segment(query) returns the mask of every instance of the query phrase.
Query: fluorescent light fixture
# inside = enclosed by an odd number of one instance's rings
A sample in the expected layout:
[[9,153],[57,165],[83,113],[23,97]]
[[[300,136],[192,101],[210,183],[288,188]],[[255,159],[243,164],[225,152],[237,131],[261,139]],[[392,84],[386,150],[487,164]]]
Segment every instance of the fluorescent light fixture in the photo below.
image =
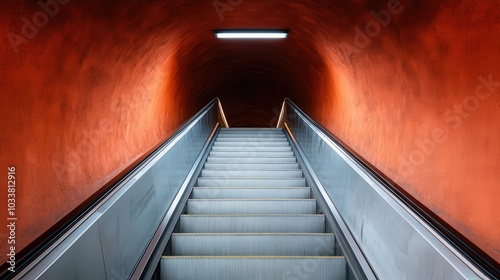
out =
[[287,38],[287,34],[285,33],[240,33],[234,32],[236,33],[218,33],[217,32],[216,37],[220,39],[278,39]]
[[216,38],[221,39],[283,39],[288,37],[289,30],[213,30],[212,32],[215,34]]

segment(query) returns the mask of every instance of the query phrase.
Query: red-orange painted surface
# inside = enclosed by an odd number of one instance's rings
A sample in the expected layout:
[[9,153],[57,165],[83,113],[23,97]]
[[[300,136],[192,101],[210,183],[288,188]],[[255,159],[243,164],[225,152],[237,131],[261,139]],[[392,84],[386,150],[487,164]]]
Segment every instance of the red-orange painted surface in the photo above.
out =
[[[396,0],[348,1],[218,1],[215,7],[213,1],[61,1],[45,23],[39,13],[37,34],[23,33],[24,19],[33,21],[33,15],[44,9],[35,1],[2,2],[0,10],[0,107],[0,159],[5,178],[9,164],[17,167],[18,248],[23,248],[98,190],[136,159],[169,135],[178,126],[215,96],[220,96],[231,126],[273,126],[283,99],[288,96],[319,122],[415,198],[494,259],[500,261],[500,216],[498,180],[500,172],[500,59],[499,2],[492,0],[477,2]],[[268,42],[217,41],[209,30],[223,28],[291,28],[292,32],[288,40]],[[6,188],[1,188],[0,197],[7,197]],[[0,211],[0,220],[5,220],[6,211]],[[1,234],[3,253],[5,239]]]

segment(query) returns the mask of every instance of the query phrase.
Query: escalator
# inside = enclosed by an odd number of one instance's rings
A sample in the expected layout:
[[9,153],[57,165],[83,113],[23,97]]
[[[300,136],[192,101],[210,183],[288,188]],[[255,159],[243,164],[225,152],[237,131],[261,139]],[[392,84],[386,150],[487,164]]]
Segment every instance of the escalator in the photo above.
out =
[[284,101],[277,128],[228,128],[220,100],[214,99],[181,127],[178,131],[106,192],[53,234],[17,263],[17,273],[1,272],[0,279],[107,279],[111,280],[134,279],[388,279],[494,279],[499,277],[498,268],[461,243],[395,190],[393,186],[352,153],[288,99]]
[[282,129],[247,129],[229,128],[221,130],[212,148],[186,206],[185,213],[181,215],[178,224],[178,231],[172,235],[170,246],[171,255],[163,256],[161,263],[161,279],[283,279],[292,279],[298,277],[305,279],[346,279],[347,265],[343,256],[338,256],[334,251],[334,234],[326,231],[325,216],[317,206],[290,145]]

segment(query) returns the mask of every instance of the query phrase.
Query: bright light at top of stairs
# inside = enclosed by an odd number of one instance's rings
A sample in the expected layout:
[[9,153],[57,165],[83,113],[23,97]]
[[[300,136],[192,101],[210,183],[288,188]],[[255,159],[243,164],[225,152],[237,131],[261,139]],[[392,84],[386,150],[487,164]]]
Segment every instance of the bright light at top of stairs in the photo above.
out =
[[289,30],[215,30],[213,31],[217,39],[283,39],[288,37]]

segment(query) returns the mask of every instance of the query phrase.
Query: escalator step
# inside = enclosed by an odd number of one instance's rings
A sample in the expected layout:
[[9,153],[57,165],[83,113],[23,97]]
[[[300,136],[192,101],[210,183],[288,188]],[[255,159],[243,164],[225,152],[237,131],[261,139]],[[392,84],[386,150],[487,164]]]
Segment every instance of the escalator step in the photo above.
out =
[[212,148],[212,151],[217,152],[288,152],[292,151],[290,146],[278,147],[247,147],[243,146],[237,147],[226,147],[216,146]]
[[230,279],[248,280],[263,279],[302,279],[331,280],[340,280],[345,279],[346,263],[344,257],[279,257],[273,256],[265,257],[259,256],[237,257],[198,257],[191,256],[187,257],[163,257],[161,261],[161,278],[174,280],[181,279],[223,280]]
[[266,147],[290,147],[290,146],[289,142],[285,141],[265,141],[267,142],[261,141],[253,141],[249,139],[248,139],[244,141],[220,141],[222,142],[215,141],[213,147]]
[[303,175],[301,170],[255,170],[251,171],[243,170],[232,171],[224,170],[202,170],[201,177],[210,178],[216,177],[217,178],[229,178],[233,177],[240,178],[299,178]]
[[216,141],[217,142],[246,142],[250,141],[255,142],[283,142],[288,143],[288,141],[286,137],[218,137]]
[[240,158],[234,157],[230,158],[216,157],[208,157],[207,159],[207,163],[213,163],[236,164],[240,163],[243,164],[247,163],[256,164],[265,163],[269,164],[274,163],[296,163],[297,161],[295,157],[277,158],[262,157],[256,158]]
[[267,188],[263,187],[251,188],[218,187],[213,188],[205,187],[206,188],[194,187],[192,194],[192,199],[261,199],[265,198],[272,199],[305,199],[310,198],[310,189],[307,187],[296,187],[290,188],[286,187],[276,188]]
[[334,235],[330,233],[228,233],[176,233],[172,235],[172,254],[186,256],[291,256],[330,256],[334,254]]
[[179,222],[180,224],[180,232],[187,233],[242,233],[258,232],[307,233],[323,233],[325,229],[325,217],[321,214],[309,214],[305,215],[301,214],[285,215],[243,215],[181,215]]
[[217,138],[224,137],[259,137],[272,138],[277,137],[275,138],[281,137],[286,138],[286,135],[282,132],[268,132],[263,131],[259,132],[222,132],[218,134]]
[[197,181],[197,186],[200,187],[306,187],[306,183],[305,178],[213,178],[199,177]]
[[258,170],[299,170],[299,163],[279,164],[224,164],[206,163],[203,170],[229,170],[227,171],[236,170],[245,170],[249,171]]
[[238,152],[225,152],[211,151],[209,155],[212,157],[220,157],[227,158],[236,157],[257,158],[275,158],[292,157],[294,156],[292,151],[276,152],[260,152],[256,151]]
[[316,214],[316,199],[261,199],[257,200],[251,199],[189,199],[187,203],[187,212],[190,214]]

